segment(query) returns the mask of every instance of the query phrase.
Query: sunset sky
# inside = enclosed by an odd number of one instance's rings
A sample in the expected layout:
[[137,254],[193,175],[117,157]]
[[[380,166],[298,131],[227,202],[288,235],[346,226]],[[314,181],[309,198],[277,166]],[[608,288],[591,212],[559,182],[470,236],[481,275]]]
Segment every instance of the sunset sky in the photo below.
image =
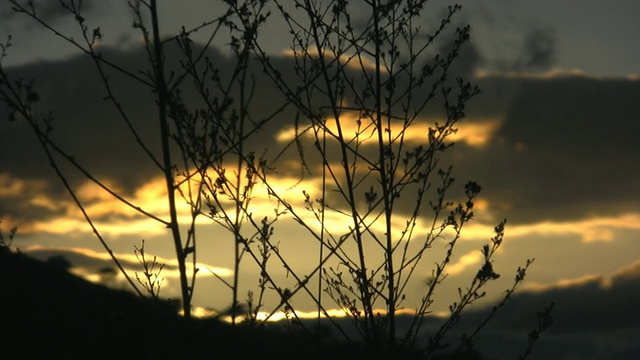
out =
[[[453,25],[472,25],[472,36],[453,71],[479,86],[483,92],[468,104],[466,119],[460,124],[455,146],[442,160],[452,166],[458,189],[469,179],[483,185],[474,220],[464,232],[442,290],[445,298],[433,305],[436,312],[447,311],[446,295],[467,284],[481,265],[480,247],[491,238],[494,225],[507,218],[505,242],[493,264],[502,279],[491,285],[489,299],[496,299],[510,284],[518,266],[535,257],[519,298],[532,315],[549,301],[556,300],[555,342],[562,338],[604,339],[584,354],[578,349],[565,350],[567,358],[572,354],[602,356],[618,350],[639,353],[640,315],[637,305],[640,300],[640,100],[640,2],[634,0],[496,1],[466,0]],[[42,115],[51,110],[55,120],[53,138],[94,174],[146,210],[167,217],[163,178],[142,155],[112,106],[101,99],[106,95],[91,60],[24,15],[12,12],[7,2],[0,6],[0,40],[11,34],[13,43],[2,65],[11,78],[33,79],[41,99],[36,107]],[[95,280],[97,271],[113,264],[65,190],[26,123],[8,121],[5,104],[0,104],[0,217],[3,232],[16,225],[19,231],[12,246],[42,259],[62,253],[78,273]],[[123,206],[65,165],[77,194],[126,268],[139,271],[133,249],[144,239],[147,252],[166,264],[163,296],[180,297],[169,230]],[[135,72],[146,64],[126,1],[85,1],[88,26],[100,26],[104,37],[101,46],[104,56]],[[209,271],[201,271],[193,305],[221,310],[230,304],[230,295],[211,272],[228,279],[233,270],[230,258],[223,256],[233,250],[230,236],[202,220],[198,259]],[[216,1],[160,1],[160,22],[167,35],[197,26],[216,14]],[[159,143],[154,143],[156,109],[148,91],[124,81],[114,81],[113,87],[144,136],[159,154]],[[301,229],[291,220],[276,225],[274,237],[302,275],[317,262],[317,245],[299,238]],[[275,14],[258,38],[282,68],[292,67],[287,30]],[[303,206],[302,190],[317,194],[319,181],[317,172],[296,186],[299,167],[285,167],[273,182],[295,206]],[[280,118],[253,139],[252,146],[271,155],[291,137],[292,118]],[[41,1],[40,14],[58,30],[79,40],[77,25],[54,1]],[[262,81],[256,91],[256,108],[266,108],[279,99],[273,86]],[[448,1],[429,1],[426,22],[439,20]],[[265,213],[273,212],[270,200],[258,193],[255,205]],[[208,53],[224,69],[232,65],[220,50]],[[418,278],[426,281],[438,256],[424,263]],[[314,305],[301,299],[293,304],[311,312]],[[419,300],[421,289],[418,283],[406,292]],[[284,285],[291,281],[284,269],[275,272]],[[577,322],[598,312],[587,328]],[[255,288],[255,279],[248,275],[245,291]],[[195,40],[207,39],[207,31],[197,33]],[[284,159],[296,162],[295,153],[286,153]],[[167,46],[168,57],[175,55],[176,47]],[[424,119],[437,119],[437,114],[428,113]],[[604,335],[615,333],[617,343]],[[213,41],[221,49],[226,41]]]

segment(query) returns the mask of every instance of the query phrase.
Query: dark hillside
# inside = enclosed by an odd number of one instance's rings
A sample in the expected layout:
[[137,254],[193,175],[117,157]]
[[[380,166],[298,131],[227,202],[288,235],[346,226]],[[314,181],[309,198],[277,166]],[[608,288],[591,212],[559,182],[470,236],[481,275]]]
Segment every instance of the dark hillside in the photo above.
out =
[[280,325],[268,329],[239,326],[233,327],[215,320],[196,320],[188,326],[169,303],[156,301],[88,282],[69,273],[60,267],[0,248],[0,323],[3,331],[0,358],[55,358],[59,356],[69,359],[108,358],[153,359],[240,359],[249,358],[272,359],[367,359],[412,358],[395,352],[391,358],[387,352],[365,353],[352,345],[325,342],[319,347],[310,337],[285,333]]
[[26,255],[0,251],[0,309],[1,313],[0,322],[5,332],[2,350],[23,358],[31,358],[37,355],[64,355],[90,358],[123,355],[148,358],[158,354],[177,355],[175,345],[164,341],[171,336],[176,341],[184,331],[183,323],[168,304],[142,298],[125,291],[118,291],[86,281],[67,272],[63,269],[28,257]]

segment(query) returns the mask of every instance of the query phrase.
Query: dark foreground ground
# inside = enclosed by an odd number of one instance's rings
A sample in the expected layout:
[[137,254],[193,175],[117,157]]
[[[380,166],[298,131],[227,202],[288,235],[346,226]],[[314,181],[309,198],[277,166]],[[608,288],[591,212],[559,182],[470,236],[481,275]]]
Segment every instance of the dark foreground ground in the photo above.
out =
[[57,358],[78,359],[99,358],[160,359],[341,359],[415,359],[413,353],[396,350],[391,354],[383,348],[367,352],[355,345],[325,339],[320,343],[310,336],[285,332],[281,326],[262,328],[234,327],[214,319],[196,320],[189,323],[176,314],[175,308],[167,303],[139,297],[126,291],[119,291],[88,282],[69,273],[62,268],[30,258],[25,255],[0,249],[0,322],[3,332],[0,350],[0,358]]

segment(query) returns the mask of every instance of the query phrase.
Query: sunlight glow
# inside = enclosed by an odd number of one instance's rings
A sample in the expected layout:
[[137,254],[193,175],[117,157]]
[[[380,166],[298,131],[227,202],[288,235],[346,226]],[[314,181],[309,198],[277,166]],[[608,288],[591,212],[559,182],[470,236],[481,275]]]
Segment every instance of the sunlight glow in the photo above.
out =
[[[101,234],[109,236],[134,235],[148,236],[165,234],[166,230],[159,226],[158,223],[150,219],[136,220],[120,220],[109,219],[101,221],[97,220],[93,222]],[[40,232],[63,235],[67,234],[72,237],[78,237],[91,232],[91,230],[84,219],[77,217],[72,218],[66,217],[61,217],[49,220],[32,222],[26,229],[21,228],[21,232],[24,230],[30,232]]]
[[555,281],[551,284],[533,283],[529,282],[524,285],[522,291],[525,292],[530,292],[537,293],[546,292],[558,289],[564,289],[574,287],[578,287],[583,286],[589,283],[602,281],[603,278],[601,276],[593,275],[587,275],[576,278],[566,278]]
[[527,79],[542,79],[547,80],[562,77],[592,77],[583,71],[578,69],[562,69],[554,68],[541,73],[533,72],[505,71],[494,71],[480,70],[475,72],[474,77],[479,79],[495,77],[520,78]]
[[[87,180],[77,189],[76,194],[78,198],[85,201],[100,200],[108,200],[112,199],[112,195],[111,195],[106,191],[94,182]],[[109,188],[116,192],[120,192],[122,190],[111,181],[106,180],[102,182]]]
[[[326,309],[326,312],[311,311],[304,311],[296,310],[295,315],[301,319],[308,319],[327,318],[327,315],[332,318],[347,318],[347,309]],[[278,322],[279,321],[293,318],[295,316],[291,313],[288,314],[283,311],[278,311],[268,318],[269,313],[263,312],[259,312],[257,315],[257,320],[262,321]],[[207,317],[216,316],[219,314],[213,310],[201,308],[194,308],[192,315],[199,317]],[[396,311],[396,315],[414,315],[416,311],[409,309],[400,309]],[[385,314],[387,310],[383,309],[374,309],[374,313]],[[231,323],[231,316],[222,316],[221,320]],[[236,321],[241,321],[245,320],[246,316],[237,316]]]
[[[86,208],[100,232],[109,236],[136,235],[150,236],[167,234],[166,226],[121,203],[96,185],[85,183],[78,189],[78,196],[87,203]],[[617,230],[640,230],[640,213],[630,213],[615,217],[601,217],[570,221],[548,221],[531,224],[507,226],[506,237],[520,237],[534,234],[547,236],[570,235],[578,235],[584,243],[603,241],[614,241]],[[21,233],[30,233],[41,232],[78,237],[91,231],[75,206],[69,202],[56,201],[46,195],[47,191],[29,197],[30,205],[61,213],[60,216],[40,220],[23,221],[19,224]],[[273,190],[298,211],[298,215],[313,229],[319,233],[320,227],[312,212],[305,210],[303,190],[309,193],[312,201],[321,195],[321,179],[316,177],[303,179],[271,177],[269,181]],[[151,180],[135,191],[133,198],[127,199],[137,206],[162,218],[167,218],[166,191],[162,177],[158,177]],[[260,219],[265,216],[272,218],[278,206],[277,200],[270,196],[264,184],[258,183],[253,191],[251,207],[254,219]],[[13,196],[19,194],[29,195],[24,192],[42,188],[45,185],[37,181],[32,184],[0,173],[0,183],[7,185],[0,192],[0,196]],[[345,234],[353,224],[349,216],[332,211],[326,212],[326,227],[336,235]],[[476,240],[488,240],[492,235],[494,225],[477,221],[466,225],[463,239]],[[418,218],[414,232],[414,236],[423,236],[427,234],[431,226],[428,218]],[[191,222],[191,208],[183,201],[178,201],[180,220],[184,225]],[[406,220],[394,215],[393,229],[397,239],[406,226]],[[476,203],[478,210],[491,213],[492,205],[485,199],[479,199]],[[384,222],[377,222],[372,225],[378,233],[385,233]],[[196,222],[200,225],[210,224],[211,220],[201,216]],[[285,211],[281,203],[278,211]],[[491,125],[485,125],[484,129],[490,129]],[[4,218],[5,224],[11,219]]]
[[[462,142],[471,147],[480,148],[487,146],[503,122],[499,119],[470,119],[456,124],[457,132],[450,135],[447,140],[455,142]],[[344,111],[339,122],[345,139],[352,140],[358,136],[363,145],[374,145],[378,142],[375,128],[370,120],[362,121],[358,126],[359,113],[351,111]],[[434,126],[436,119],[429,121],[420,118],[406,129],[401,121],[393,121],[391,128],[391,136],[398,136],[404,130],[404,140],[408,142],[426,143],[429,128]],[[295,127],[290,126],[282,129],[276,134],[276,140],[281,143],[293,141],[296,135]],[[335,119],[328,119],[325,123],[327,130],[336,135],[338,134],[338,126]],[[314,131],[307,131],[302,137],[314,141]],[[299,134],[304,130],[298,129]],[[389,135],[385,134],[385,141]]]
[[[341,65],[354,70],[375,70],[376,67],[374,62],[368,57],[367,57],[362,53],[358,54],[342,54],[338,57]],[[295,51],[291,49],[286,49],[281,52],[282,56],[290,58],[301,58],[305,57],[318,58],[319,53],[315,47],[304,51]],[[328,52],[323,53],[328,64],[329,63],[336,58],[336,54]],[[385,71],[383,67],[381,71]]]
[[[39,245],[32,245],[21,249],[26,253],[45,250],[54,252],[59,251],[63,253],[74,253],[80,255],[89,263],[95,263],[98,268],[102,267],[104,263],[112,265],[112,258],[106,252],[98,252],[90,249],[74,247],[75,248],[51,247],[46,247]],[[126,270],[132,274],[141,271],[141,266],[136,255],[133,253],[118,253],[114,254]],[[203,263],[197,263],[196,267],[201,270],[208,270],[206,271],[199,271],[198,277],[213,277],[215,274],[222,277],[229,277],[233,274],[232,270]],[[177,260],[173,259],[168,259],[157,256],[154,257],[157,263],[166,265],[162,271],[161,277],[172,278],[178,279],[179,275]],[[86,266],[75,266],[75,272],[84,278],[95,282],[96,279],[94,271]]]
[[52,211],[60,210],[65,208],[65,203],[55,202],[49,198],[44,195],[40,194],[34,196],[29,200],[29,204],[34,206]]
[[508,227],[508,232],[509,236],[522,236],[531,234],[552,235],[569,235],[571,234],[580,236],[583,242],[587,243],[601,241],[614,241],[615,237],[615,230],[640,230],[640,213],[631,213],[615,217],[602,217],[575,221],[563,222],[552,222],[548,221],[529,225],[524,225]]
[[[79,197],[87,203],[85,208],[102,234],[113,236],[144,234],[144,236],[162,235],[168,233],[165,226],[125,205],[95,185],[87,183],[81,186],[78,192]],[[614,241],[617,229],[640,230],[640,213],[630,213],[615,217],[602,217],[571,221],[548,221],[531,224],[507,226],[506,236],[517,237],[535,234],[542,235],[577,235],[585,242]],[[46,192],[30,196],[30,203],[34,206],[60,212],[61,215],[43,220],[29,221],[20,224],[20,233],[31,233],[38,232],[58,234],[68,234],[76,237],[91,231],[86,222],[72,203],[57,201],[46,196]],[[272,189],[293,208],[298,210],[298,214],[312,229],[319,231],[320,227],[312,212],[305,210],[303,190],[309,192],[312,202],[321,195],[321,179],[312,177],[303,179],[271,177],[269,181]],[[137,206],[162,218],[168,218],[164,183],[162,178],[158,177],[150,181],[135,191],[133,198],[127,199]],[[276,211],[286,211],[268,191],[264,184],[257,183],[252,194],[251,206],[254,219],[260,219],[265,216],[273,218]],[[492,235],[494,224],[486,223],[490,217],[481,222],[477,221],[466,225],[463,239],[488,240]],[[332,211],[326,212],[326,227],[336,235],[345,233],[353,225],[349,216]],[[20,193],[25,191],[25,184],[19,180],[0,175],[0,181],[7,184],[7,188]],[[431,226],[428,218],[419,218],[414,229],[414,236],[423,236],[427,234]],[[178,200],[181,223],[188,224],[191,220],[191,208],[184,201]],[[406,228],[406,219],[394,215],[393,231],[398,235]],[[492,213],[492,204],[485,199],[478,199],[476,208],[484,213]],[[380,233],[385,233],[384,222],[377,222],[371,225]],[[211,219],[201,216],[197,220],[197,224],[202,225],[211,224]],[[13,194],[6,191],[0,194],[5,197]],[[231,201],[222,197],[231,206]],[[229,216],[235,216],[232,211]]]
[[44,187],[44,183],[40,182],[33,182],[27,183],[27,181],[21,179],[15,178],[8,174],[4,173],[0,173],[0,198],[5,197],[15,197],[24,195],[28,189],[35,185],[40,188]]
[[575,287],[582,287],[592,283],[596,283],[600,289],[609,289],[618,283],[628,280],[635,282],[640,274],[640,261],[620,267],[609,275],[585,275],[577,278],[563,279],[558,280],[550,284],[531,283],[524,286],[524,291],[537,292],[542,292]]
[[640,80],[640,74],[630,74],[617,77],[608,75],[604,76],[600,76],[588,73],[580,69],[566,69],[554,68],[543,72],[529,72],[507,71],[495,71],[479,70],[474,73],[474,78],[479,79],[498,77],[502,77],[514,79],[528,79],[551,80],[559,78],[568,78],[572,77],[599,80],[605,80],[618,79],[630,81],[636,81]]
[[[20,207],[26,204],[36,208],[36,212],[43,209],[47,211],[64,211],[69,208],[70,204],[57,201],[47,196],[48,190],[48,186],[46,182],[41,180],[27,179],[22,179],[14,177],[9,174],[0,172],[0,198],[16,199],[16,206]],[[26,219],[13,216],[9,213],[0,213],[1,221],[10,228],[16,226],[20,226],[20,232],[29,231],[31,219]],[[13,210],[18,210],[9,208],[4,211]]]
[[480,251],[476,250],[468,253],[464,255],[456,262],[448,266],[446,270],[449,275],[457,275],[462,273],[468,268],[481,263],[483,259],[483,255]]

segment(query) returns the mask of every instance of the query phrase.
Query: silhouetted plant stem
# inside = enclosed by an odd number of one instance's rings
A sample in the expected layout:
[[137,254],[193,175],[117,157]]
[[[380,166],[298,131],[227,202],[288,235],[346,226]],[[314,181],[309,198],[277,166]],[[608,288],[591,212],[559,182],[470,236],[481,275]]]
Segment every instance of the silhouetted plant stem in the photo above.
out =
[[[324,268],[324,254],[326,230],[324,226],[320,226],[320,230],[318,246],[319,246],[318,265],[316,268],[319,270],[317,286],[317,295],[318,303],[322,305],[323,282],[322,271]],[[325,163],[326,159],[323,157],[321,187],[321,203],[319,223],[323,225],[326,223],[325,219],[326,219],[325,215],[327,182],[327,167]],[[326,131],[322,129],[321,143],[318,139],[317,133],[315,134],[317,147],[320,147],[322,152],[326,152],[327,146]],[[317,314],[317,326],[319,330],[321,323],[321,314],[320,307],[318,307]],[[312,204],[309,202],[310,209],[312,209]]]
[[170,220],[169,224],[175,249],[178,265],[180,286],[181,290],[183,316],[189,320],[191,317],[191,294],[192,290],[189,288],[185,262],[188,252],[183,248],[177,214],[175,196],[176,187],[174,182],[173,167],[169,142],[170,136],[167,115],[168,98],[167,89],[164,74],[164,61],[162,47],[159,30],[156,1],[151,0],[150,5],[150,9],[152,20],[153,37],[155,61],[154,65],[158,107],[158,113],[160,126],[162,147],[163,169],[166,186]]
[[326,86],[326,94],[331,105],[332,117],[336,122],[337,134],[342,159],[341,164],[346,183],[345,192],[340,192],[346,199],[349,207],[353,225],[354,239],[357,246],[359,268],[353,273],[360,293],[360,297],[365,315],[363,321],[365,337],[368,344],[375,342],[373,309],[367,273],[366,257],[363,245],[363,240],[356,202],[354,181],[351,172],[347,147],[347,142],[342,129],[340,100],[335,94],[332,88],[334,83],[330,76],[330,68],[327,64],[325,57],[325,50],[322,46],[324,42],[318,31],[321,29],[321,25],[317,23],[318,19],[311,9],[315,9],[313,5],[309,0],[306,1],[307,10],[311,24],[311,30],[316,48],[320,73]]
[[[378,144],[378,162],[379,182],[382,192],[385,226],[387,230],[385,234],[385,255],[384,264],[387,283],[387,301],[386,301],[388,321],[388,338],[391,348],[395,347],[396,337],[396,329],[395,320],[396,304],[395,297],[396,285],[394,279],[395,275],[395,271],[393,259],[394,254],[392,226],[392,204],[391,193],[393,190],[392,175],[388,173],[388,169],[387,158],[391,151],[391,112],[389,108],[386,116],[388,120],[386,127],[383,124],[382,97],[381,60],[383,55],[381,48],[382,37],[380,33],[379,4],[372,2],[371,7],[374,28],[373,32],[375,51],[375,124],[377,128]],[[388,134],[389,140],[385,139],[385,134]],[[388,129],[385,133],[385,128]]]
[[[534,261],[534,259],[528,259],[523,267],[518,267],[515,278],[515,280],[511,287],[505,291],[503,298],[497,304],[493,306],[491,310],[481,323],[479,323],[473,332],[469,335],[463,334],[461,339],[461,343],[456,352],[459,352],[463,350],[472,350],[474,343],[481,331],[498,312],[498,310],[505,306],[507,302],[515,292],[518,286],[524,281],[526,273],[529,267]],[[529,348],[533,345],[529,344]]]
[[527,347],[524,353],[518,356],[518,360],[523,360],[527,358],[532,353],[533,347],[537,342],[540,336],[540,334],[546,330],[552,325],[553,321],[551,314],[555,304],[554,302],[550,302],[543,310],[537,312],[537,327],[528,334],[528,340]]

